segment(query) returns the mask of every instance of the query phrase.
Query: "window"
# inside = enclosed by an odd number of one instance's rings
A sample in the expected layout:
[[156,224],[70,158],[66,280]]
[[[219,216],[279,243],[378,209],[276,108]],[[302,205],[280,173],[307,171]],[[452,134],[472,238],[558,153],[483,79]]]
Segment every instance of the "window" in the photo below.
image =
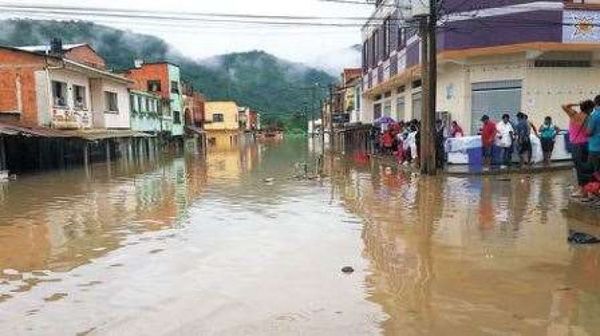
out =
[[381,115],[382,111],[382,107],[381,103],[379,103],[374,105],[374,120],[380,119],[379,118],[383,115]]
[[176,124],[181,124],[181,115],[179,111],[173,111],[173,123]]
[[146,110],[144,111],[148,112],[151,112],[151,100],[150,98],[146,98],[145,104]]
[[388,98],[391,97],[391,91],[386,92],[384,94],[384,98]]
[[386,59],[388,58],[390,54],[391,43],[391,26],[392,28],[391,22],[389,17],[384,21],[383,28],[383,58]]
[[143,108],[142,99],[144,99],[140,96],[137,96],[137,111],[139,112],[143,112],[142,106]]
[[388,100],[384,102],[383,109],[383,115],[386,116],[391,117],[392,107],[392,105],[391,100]]
[[83,110],[87,109],[86,94],[86,87],[77,85],[73,85],[74,107],[76,109]]
[[171,81],[171,93],[179,94],[179,83],[176,81]]
[[66,107],[68,106],[67,101],[67,84],[63,82],[56,81],[52,81],[52,85],[53,103],[55,107]]
[[396,110],[396,116],[398,121],[403,121],[405,118],[405,99],[402,97],[397,99]]
[[129,97],[130,99],[130,108],[131,112],[135,113],[139,112],[138,111],[136,104],[136,96],[132,94],[131,93]]
[[405,47],[406,45],[406,30],[404,27],[400,26],[399,25],[398,32],[398,48],[399,50]]
[[110,112],[117,113],[119,112],[118,105],[118,98],[117,94],[118,93],[105,91],[105,112]]
[[156,99],[152,99],[151,102],[151,111],[149,112],[156,113],[157,111],[157,101]]
[[147,80],[148,90],[150,92],[160,92],[161,90],[161,82],[158,80],[149,80],[148,82]]
[[406,89],[404,85],[401,86],[397,88],[397,93],[404,93]]
[[419,78],[419,80],[416,80],[412,82],[412,86],[413,90],[415,88],[420,88],[422,86],[422,82]]
[[378,62],[378,48],[379,42],[378,44],[379,36],[379,32],[377,29],[372,36],[371,45],[371,67],[376,67]]
[[368,46],[368,40],[364,42],[362,48],[362,67],[363,71],[368,69],[368,62],[367,58]]
[[217,113],[213,114],[213,122],[224,122],[224,115],[220,113]]

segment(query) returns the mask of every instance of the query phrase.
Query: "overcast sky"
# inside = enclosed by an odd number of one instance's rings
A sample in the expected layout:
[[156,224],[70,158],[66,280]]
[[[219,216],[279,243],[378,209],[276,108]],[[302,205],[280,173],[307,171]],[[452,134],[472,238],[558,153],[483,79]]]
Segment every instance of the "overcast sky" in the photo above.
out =
[[[287,27],[255,25],[191,23],[184,26],[180,23],[172,23],[164,22],[156,26],[150,22],[127,22],[131,20],[101,17],[93,20],[99,23],[129,29],[135,32],[151,34],[163,38],[183,53],[194,58],[203,58],[218,54],[259,49],[293,61],[312,63],[317,59],[327,65],[335,59],[334,55],[351,46],[360,43],[360,27]],[[33,0],[12,3],[66,6],[82,6],[127,9],[141,9],[167,11],[272,15],[355,17],[367,17],[371,14],[372,6],[337,3],[329,3],[317,0],[137,0]],[[356,56],[341,55],[338,63],[359,61]],[[0,0],[0,5],[12,2]],[[341,65],[355,66],[358,64],[339,64]],[[57,14],[56,18],[66,18]]]

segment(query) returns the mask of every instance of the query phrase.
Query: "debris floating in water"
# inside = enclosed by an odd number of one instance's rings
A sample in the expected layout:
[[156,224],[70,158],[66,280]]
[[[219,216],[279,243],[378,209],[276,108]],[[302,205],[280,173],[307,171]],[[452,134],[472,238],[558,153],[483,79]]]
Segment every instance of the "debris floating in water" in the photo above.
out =
[[264,181],[266,183],[272,183],[276,180],[273,178],[265,178]]
[[344,273],[349,274],[354,272],[354,269],[351,267],[349,266],[345,266],[347,267],[343,267],[341,271]]
[[10,275],[8,276],[13,275],[13,276],[15,275],[19,275],[20,273],[19,271],[12,269],[4,269],[3,272],[6,275]]
[[574,230],[570,230],[568,240],[570,243],[581,244],[596,244],[600,243],[600,239],[596,237],[586,233],[573,231]]

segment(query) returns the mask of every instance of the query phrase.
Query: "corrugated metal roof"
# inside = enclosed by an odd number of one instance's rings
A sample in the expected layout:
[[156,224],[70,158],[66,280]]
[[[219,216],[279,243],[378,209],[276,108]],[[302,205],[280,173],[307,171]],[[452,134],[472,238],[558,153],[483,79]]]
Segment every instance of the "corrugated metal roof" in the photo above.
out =
[[[28,46],[16,47],[19,49],[30,52],[43,53],[49,53],[51,49],[50,45],[38,45],[36,46]],[[63,51],[68,51],[75,48],[87,45],[88,44],[82,43],[78,44],[64,44],[63,47]]]
[[91,130],[59,130],[40,127],[32,128],[0,123],[0,134],[9,135],[17,135],[33,137],[60,138],[77,138],[90,141],[94,141],[114,138],[145,137],[152,137],[154,136],[146,133],[129,130],[105,130],[101,129]]

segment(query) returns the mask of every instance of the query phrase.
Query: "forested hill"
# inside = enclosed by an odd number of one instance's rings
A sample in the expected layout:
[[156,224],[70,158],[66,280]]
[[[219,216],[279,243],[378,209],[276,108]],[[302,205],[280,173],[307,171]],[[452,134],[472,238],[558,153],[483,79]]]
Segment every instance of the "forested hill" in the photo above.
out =
[[[161,39],[150,35],[143,35],[82,21],[52,21],[42,20],[12,19],[0,21],[0,44],[14,46],[48,44],[52,37],[61,37],[64,43],[88,43],[94,47],[97,52],[105,58],[109,66],[114,69],[123,69],[132,67],[134,59],[139,58],[149,61],[166,60],[181,65],[183,79],[193,83],[194,87],[201,91],[211,100],[231,99],[236,101],[241,105],[250,106],[259,110],[266,116],[285,118],[311,104],[310,90],[300,89],[313,86],[317,83],[324,87],[336,80],[325,72],[304,65],[286,61],[261,51],[255,51],[222,55],[199,61],[183,56],[176,51],[176,46],[171,46]],[[194,38],[194,43],[202,43],[202,37]]]

